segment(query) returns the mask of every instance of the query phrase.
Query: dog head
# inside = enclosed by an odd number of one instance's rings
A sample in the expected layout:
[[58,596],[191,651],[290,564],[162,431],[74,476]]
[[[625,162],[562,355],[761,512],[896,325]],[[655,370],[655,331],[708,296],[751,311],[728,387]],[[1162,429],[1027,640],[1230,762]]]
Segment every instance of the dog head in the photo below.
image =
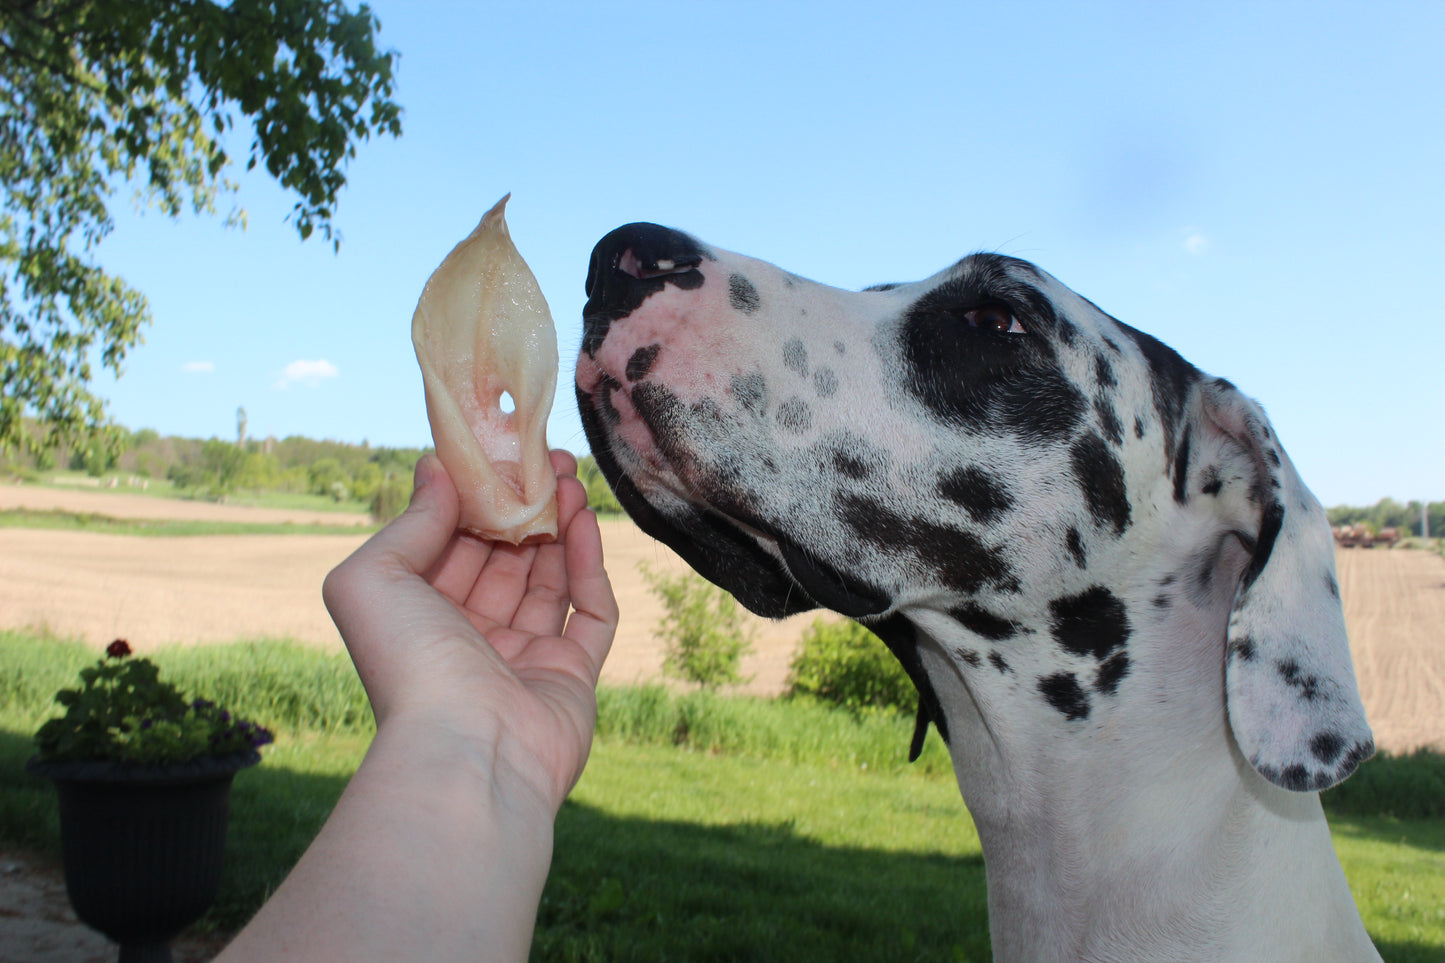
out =
[[1127,697],[1144,641],[1163,647],[1161,625],[1179,619],[1217,636],[1218,699],[1243,754],[1261,775],[1289,789],[1316,789],[1344,778],[1372,749],[1349,662],[1327,521],[1295,473],[1260,409],[1223,380],[1208,378],[1160,342],[1119,322],[1036,267],[1014,258],[978,253],[920,281],[848,293],[655,225],[633,223],[605,236],[592,255],[576,384],[581,417],[599,466],[636,522],[753,611],[775,617],[822,606],[865,622],[885,639],[919,686],[923,713],[947,737],[947,717],[918,649],[919,632],[942,643],[953,673],[1009,676],[1014,698],[1045,716],[1079,728]]

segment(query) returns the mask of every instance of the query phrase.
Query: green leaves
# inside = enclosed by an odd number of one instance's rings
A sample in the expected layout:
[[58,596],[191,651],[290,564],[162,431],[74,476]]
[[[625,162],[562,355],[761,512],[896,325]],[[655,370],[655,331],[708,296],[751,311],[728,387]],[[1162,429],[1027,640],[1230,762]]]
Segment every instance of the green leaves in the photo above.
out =
[[[376,133],[400,136],[400,107],[393,101],[395,52],[376,50],[377,20],[364,4],[354,12],[336,0],[89,0],[72,3],[0,1],[0,394],[0,451],[114,441],[104,433],[104,406],[89,390],[93,350],[114,373],[151,318],[146,298],[106,272],[90,255],[114,226],[108,210],[116,188],[127,181],[153,206],[173,218],[185,209],[214,214],[216,198],[237,188],[224,174],[231,162],[219,139],[235,127],[236,112],[250,120],[254,134],[246,167],[259,163],[298,198],[291,217],[303,240],[318,232],[338,248],[331,220],[355,143]],[[46,425],[39,437],[26,432],[21,419],[28,413]]]
[[741,607],[730,594],[690,571],[674,575],[657,571],[644,563],[638,566],[651,592],[659,597],[665,613],[657,627],[657,634],[665,640],[664,674],[695,683],[706,689],[737,685],[749,680],[741,674],[741,661],[752,649],[753,628],[744,621]]
[[203,699],[188,700],[172,683],[160,681],[158,668],[147,659],[112,655],[80,671],[81,685],[78,689],[61,689],[54,700],[67,709],[64,716],[45,722],[35,735],[39,756],[46,761],[82,761],[105,760],[146,765],[188,762],[202,756],[224,756],[272,742],[271,732],[248,721],[233,717],[227,710]]

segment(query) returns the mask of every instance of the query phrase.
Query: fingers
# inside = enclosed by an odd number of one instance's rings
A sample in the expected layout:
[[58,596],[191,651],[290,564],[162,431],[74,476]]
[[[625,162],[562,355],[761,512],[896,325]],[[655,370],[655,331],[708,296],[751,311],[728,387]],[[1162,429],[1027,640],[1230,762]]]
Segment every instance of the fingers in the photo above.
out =
[[578,511],[585,507],[586,491],[575,477],[576,459],[568,451],[554,450],[550,454],[553,467],[557,472],[558,538],[556,542],[532,546],[496,546],[467,597],[465,605],[478,627],[484,630],[490,624],[508,626],[524,633],[539,635],[558,635],[562,630],[568,610],[568,581],[564,543],[567,527]]
[[586,490],[573,476],[558,477],[559,542],[539,547],[529,576],[525,595],[520,599],[510,624],[518,630],[538,635],[558,635],[562,633],[569,607],[570,591],[566,547],[570,524],[586,502]]
[[578,645],[587,656],[592,668],[591,683],[595,685],[615,634],[619,617],[617,603],[604,564],[601,535],[596,514],[589,510],[582,510],[574,516],[567,530],[565,543],[572,613],[567,621],[564,636]]
[[323,600],[345,639],[352,630],[363,629],[371,615],[378,581],[388,583],[425,573],[438,562],[455,532],[459,516],[457,493],[439,460],[429,454],[418,462],[415,474],[416,484],[410,504],[401,515],[375,534],[327,576],[323,584]]

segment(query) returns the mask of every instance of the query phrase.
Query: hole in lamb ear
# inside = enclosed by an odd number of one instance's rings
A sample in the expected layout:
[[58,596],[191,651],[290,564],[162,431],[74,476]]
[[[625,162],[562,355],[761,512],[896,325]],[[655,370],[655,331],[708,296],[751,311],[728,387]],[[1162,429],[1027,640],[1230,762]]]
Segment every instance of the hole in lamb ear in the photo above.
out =
[[512,414],[515,410],[515,402],[509,392],[503,391],[500,396],[498,403],[501,411],[505,414]]

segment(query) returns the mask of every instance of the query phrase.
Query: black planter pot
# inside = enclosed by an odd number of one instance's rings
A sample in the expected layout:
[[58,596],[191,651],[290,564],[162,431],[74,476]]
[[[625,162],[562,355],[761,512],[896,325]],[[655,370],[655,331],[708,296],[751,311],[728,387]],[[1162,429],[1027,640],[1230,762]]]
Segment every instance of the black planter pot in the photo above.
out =
[[203,914],[216,897],[223,868],[231,783],[236,772],[260,761],[259,753],[253,751],[173,766],[151,767],[102,762],[42,762],[32,758],[26,770],[54,781],[58,791],[64,872],[69,898],[79,919],[120,945],[120,963],[166,963],[171,959],[169,941]]

